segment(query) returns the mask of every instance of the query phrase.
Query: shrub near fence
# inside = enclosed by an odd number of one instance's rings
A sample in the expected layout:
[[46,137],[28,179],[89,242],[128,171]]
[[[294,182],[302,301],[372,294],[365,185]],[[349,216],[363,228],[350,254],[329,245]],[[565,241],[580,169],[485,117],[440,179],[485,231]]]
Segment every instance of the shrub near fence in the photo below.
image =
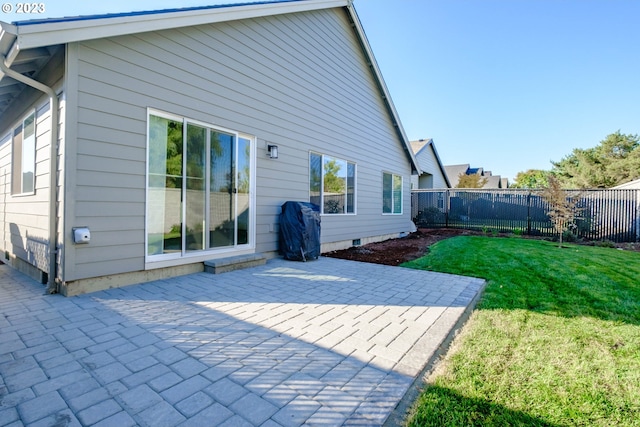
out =
[[[442,227],[509,232],[550,237],[556,234],[547,212],[549,205],[541,196],[541,190],[503,189],[484,190],[450,189],[448,190],[412,190],[412,218],[417,227]],[[630,189],[607,189],[603,190],[567,190],[568,197],[578,197],[578,211],[573,231],[578,237],[590,240],[610,240],[616,242],[635,242],[640,240],[640,190]]]

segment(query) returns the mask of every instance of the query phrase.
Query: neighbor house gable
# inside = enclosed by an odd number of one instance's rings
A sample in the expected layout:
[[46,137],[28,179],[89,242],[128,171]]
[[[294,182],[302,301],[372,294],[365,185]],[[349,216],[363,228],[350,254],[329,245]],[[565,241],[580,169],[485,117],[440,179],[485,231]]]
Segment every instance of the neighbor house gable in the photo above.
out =
[[[432,138],[427,139],[422,139],[410,142],[414,154],[419,164],[422,174],[413,176],[413,188],[452,188]],[[426,183],[420,181],[430,181]],[[428,177],[428,180],[424,179]]]

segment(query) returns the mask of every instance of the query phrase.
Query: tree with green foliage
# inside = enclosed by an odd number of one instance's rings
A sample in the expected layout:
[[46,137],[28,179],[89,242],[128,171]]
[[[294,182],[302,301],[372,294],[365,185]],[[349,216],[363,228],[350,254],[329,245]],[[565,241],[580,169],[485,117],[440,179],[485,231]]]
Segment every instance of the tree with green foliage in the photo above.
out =
[[182,160],[183,146],[183,123],[170,120],[159,117],[151,116],[149,130],[149,141],[160,141],[164,143],[150,144],[149,153],[150,176],[162,177],[162,186],[169,188],[181,188],[181,182],[183,162]]
[[554,175],[548,175],[548,186],[542,191],[541,196],[549,205],[547,213],[559,237],[559,247],[562,247],[563,234],[574,222],[578,213],[577,204],[580,198],[576,197],[570,197],[562,187],[560,182]]
[[524,172],[520,172],[516,175],[515,180],[510,186],[512,188],[533,189],[542,188],[546,188],[548,185],[548,176],[552,173],[549,171],[534,169],[530,169]]
[[455,188],[483,188],[486,184],[489,178],[483,177],[479,174],[472,174],[468,175],[464,173],[460,173],[458,177],[459,179],[458,183]]
[[345,177],[340,176],[344,174],[341,164],[335,159],[330,160],[325,162],[324,167],[324,191],[332,193],[345,193],[346,183]]
[[609,188],[635,179],[640,178],[640,140],[638,135],[626,135],[619,131],[609,135],[595,147],[587,149],[574,149],[570,155],[566,156],[558,162],[552,162],[553,166],[552,172],[556,174],[564,188]]

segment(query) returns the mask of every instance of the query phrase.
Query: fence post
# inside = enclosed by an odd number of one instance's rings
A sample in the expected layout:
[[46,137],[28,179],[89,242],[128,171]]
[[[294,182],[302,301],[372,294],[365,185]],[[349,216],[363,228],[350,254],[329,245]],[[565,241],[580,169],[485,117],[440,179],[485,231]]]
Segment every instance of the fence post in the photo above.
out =
[[528,191],[527,198],[527,235],[531,235],[531,217],[530,213],[531,205],[530,200],[531,202],[531,191]]
[[635,214],[636,218],[635,217],[636,227],[636,242],[640,242],[640,190],[636,190],[636,210]]
[[445,228],[449,228],[449,221],[450,201],[450,194],[448,188],[445,192],[445,203],[446,201],[445,208]]

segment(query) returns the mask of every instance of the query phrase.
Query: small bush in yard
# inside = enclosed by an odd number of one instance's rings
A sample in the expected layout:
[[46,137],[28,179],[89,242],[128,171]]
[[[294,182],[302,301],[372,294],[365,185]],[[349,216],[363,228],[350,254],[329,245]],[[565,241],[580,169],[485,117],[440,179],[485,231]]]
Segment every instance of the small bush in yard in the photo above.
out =
[[595,242],[595,246],[610,248],[614,248],[616,247],[615,243],[609,240],[603,240],[601,241],[597,241]]
[[569,197],[566,191],[562,188],[559,180],[551,174],[548,178],[549,186],[542,191],[541,196],[549,205],[547,213],[553,224],[555,230],[558,234],[559,240],[559,247],[562,247],[564,233],[573,225],[578,213],[577,205],[579,201],[578,196],[573,197]]

